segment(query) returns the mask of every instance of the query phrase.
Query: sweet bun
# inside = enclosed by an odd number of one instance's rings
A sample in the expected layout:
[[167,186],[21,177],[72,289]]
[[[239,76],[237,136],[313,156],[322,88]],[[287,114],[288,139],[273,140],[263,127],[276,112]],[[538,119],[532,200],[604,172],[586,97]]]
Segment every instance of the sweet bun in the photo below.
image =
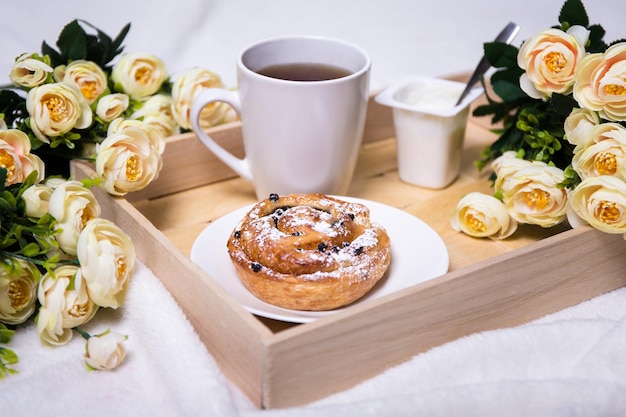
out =
[[289,309],[314,311],[331,310],[351,303],[365,295],[383,276],[390,263],[390,242],[388,234],[382,226],[371,222],[369,209],[364,205],[345,201],[320,194],[295,194],[283,196],[272,194],[269,198],[258,203],[249,211],[232,232],[227,244],[228,252],[239,277],[245,286],[258,298],[268,303]]

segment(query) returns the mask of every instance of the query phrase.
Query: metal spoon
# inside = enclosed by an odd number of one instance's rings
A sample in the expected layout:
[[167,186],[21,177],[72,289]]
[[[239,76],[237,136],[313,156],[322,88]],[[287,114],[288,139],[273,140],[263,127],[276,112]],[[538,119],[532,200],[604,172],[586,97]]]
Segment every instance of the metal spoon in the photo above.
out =
[[[483,56],[467,83],[465,88],[455,105],[458,106],[468,94],[473,86],[479,81],[484,74],[491,66],[484,55]],[[499,34],[495,39],[494,42],[498,42],[510,44],[521,28],[517,24],[510,22]]]

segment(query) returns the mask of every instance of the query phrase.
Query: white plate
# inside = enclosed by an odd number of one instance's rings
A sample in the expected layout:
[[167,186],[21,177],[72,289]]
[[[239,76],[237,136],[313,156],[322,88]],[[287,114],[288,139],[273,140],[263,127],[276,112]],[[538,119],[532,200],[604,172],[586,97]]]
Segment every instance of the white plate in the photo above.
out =
[[[448,252],[442,239],[436,232],[420,219],[408,213],[393,207],[372,201],[341,196],[343,200],[364,204],[369,208],[372,221],[379,223],[386,229],[391,241],[391,264],[384,277],[363,297],[351,305],[380,297],[445,274],[449,266]],[[341,311],[349,306],[330,311],[316,312],[292,310],[279,307],[263,302],[248,291],[239,279],[229,257],[226,245],[230,235],[238,223],[252,207],[251,205],[236,210],[218,219],[207,226],[203,232],[198,236],[191,249],[191,259],[217,281],[251,313],[268,318],[295,323],[305,323]]]

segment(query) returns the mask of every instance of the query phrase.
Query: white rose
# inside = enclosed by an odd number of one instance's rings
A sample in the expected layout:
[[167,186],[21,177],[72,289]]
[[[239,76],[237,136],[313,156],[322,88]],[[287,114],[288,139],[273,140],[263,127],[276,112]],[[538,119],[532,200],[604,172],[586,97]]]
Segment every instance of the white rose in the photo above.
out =
[[69,265],[64,265],[54,270],[53,274],[47,273],[40,281],[38,291],[38,299],[41,305],[36,319],[37,331],[41,340],[52,345],[59,345],[67,343],[72,337],[72,328],[79,326],[91,320],[99,309],[90,299],[80,270],[77,266]]
[[517,223],[507,212],[502,202],[496,198],[492,196],[476,192],[472,192],[464,196],[458,203],[450,218],[451,225],[454,230],[459,231],[474,237],[490,237],[496,239],[503,239],[508,237],[516,231],[517,227]]
[[97,218],[88,222],[78,238],[77,255],[90,297],[98,306],[115,308],[119,307],[125,291],[126,285],[135,267],[136,259],[135,250],[130,238],[113,223],[107,219]]
[[28,188],[23,192],[22,197],[25,203],[25,213],[27,217],[40,218],[49,212],[49,201],[53,191],[53,189],[47,185],[43,184],[34,184]]
[[37,171],[38,175],[36,179],[37,182],[42,181],[45,175],[44,171],[45,169],[43,161],[37,156],[30,153],[31,149],[31,144],[27,134],[17,129],[9,129],[7,130],[0,130],[0,166],[7,170],[5,184],[8,185],[22,182],[32,171]]
[[569,194],[569,203],[574,212],[593,227],[605,233],[622,234],[626,237],[626,183],[618,178],[610,176],[587,177],[574,189]]
[[491,166],[496,176],[496,179],[494,183],[494,188],[498,191],[502,189],[506,181],[521,168],[525,168],[532,165],[531,161],[522,158],[518,158],[516,151],[507,151],[492,161]]
[[40,276],[38,269],[33,265],[21,260],[15,260],[12,266],[6,265],[0,268],[0,322],[13,325],[23,323],[34,313],[37,299],[37,287]]
[[92,192],[79,181],[68,181],[54,188],[49,201],[49,213],[56,219],[55,228],[57,232],[55,237],[61,249],[68,254],[75,255],[78,238],[80,233],[89,220],[100,216],[101,210],[100,206]]
[[115,93],[113,94],[109,94],[102,97],[98,100],[96,110],[96,115],[105,122],[109,122],[121,116],[128,107],[130,101],[128,95],[120,93]]
[[90,104],[94,103],[98,98],[108,90],[108,81],[107,76],[103,70],[94,62],[83,60],[71,61],[67,66],[60,68],[58,72],[55,70],[57,78],[62,75],[62,79],[57,80],[76,86],[79,89],[86,101]]
[[[191,129],[191,107],[195,98],[203,89],[212,88],[224,88],[221,78],[213,72],[202,68],[195,68],[186,72],[176,79],[172,87],[172,97],[173,101],[172,112],[179,125],[185,129]],[[225,103],[218,102],[210,104],[203,109],[200,116],[201,122],[201,127],[207,128],[219,122],[228,107]]]
[[25,53],[16,58],[16,60],[9,75],[12,82],[17,85],[28,88],[32,88],[44,83],[53,70],[48,63],[44,62],[44,58],[38,57],[37,54],[29,53]]
[[176,133],[178,125],[176,120],[172,112],[173,101],[171,97],[163,94],[157,94],[147,99],[138,110],[133,113],[129,118],[143,121],[145,124],[151,126],[157,130],[163,138],[169,137]]
[[593,139],[592,132],[594,127],[600,124],[600,117],[596,112],[586,109],[574,109],[564,121],[564,127],[565,137],[568,142],[576,146],[575,152],[593,143]]
[[626,180],[626,128],[616,123],[603,123],[594,127],[589,134],[591,144],[576,152],[572,160],[572,166],[582,179],[595,176],[604,175],[610,175]]
[[98,147],[96,161],[96,172],[102,180],[102,185],[109,194],[116,195],[124,195],[129,192],[141,190],[157,177],[162,165],[161,155],[154,149],[152,143],[144,130],[138,127],[128,127],[107,137]]
[[156,125],[147,123],[142,120],[118,118],[110,122],[107,132],[107,136],[112,136],[125,130],[130,127],[140,128],[147,135],[150,142],[150,146],[160,155],[162,154],[165,148],[165,140],[161,130]]
[[126,351],[123,343],[127,338],[127,336],[113,331],[107,331],[99,335],[89,337],[86,344],[85,362],[90,368],[98,370],[110,370],[119,366],[125,358]]
[[154,55],[145,53],[132,53],[123,55],[113,69],[111,75],[112,79],[116,85],[116,89],[120,90],[133,98],[143,98],[157,93],[167,78],[167,71],[164,62]]
[[507,179],[502,184],[502,190],[503,200],[509,214],[520,223],[534,224],[544,227],[551,227],[560,223],[566,218],[567,198],[566,190],[557,186],[564,180],[564,174],[562,170],[538,161],[534,161],[528,167],[522,168],[509,175]]
[[45,143],[50,143],[49,138],[62,135],[75,128],[84,129],[90,126],[92,122],[92,114],[89,104],[75,87],[64,83],[42,84],[32,89],[28,93],[26,101],[26,107],[30,117],[30,126],[37,138]]

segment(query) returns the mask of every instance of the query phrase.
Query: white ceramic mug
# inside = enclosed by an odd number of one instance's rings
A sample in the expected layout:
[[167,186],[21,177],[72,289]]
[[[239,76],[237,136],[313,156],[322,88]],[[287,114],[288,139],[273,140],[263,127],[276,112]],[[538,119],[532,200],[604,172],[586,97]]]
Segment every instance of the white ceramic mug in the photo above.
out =
[[[346,193],[354,171],[363,134],[369,90],[370,57],[361,49],[344,41],[315,37],[284,37],[261,41],[247,48],[239,57],[237,63],[238,90],[206,89],[194,99],[191,112],[192,129],[205,146],[243,178],[253,182],[258,199],[268,198],[269,194],[308,193],[314,192],[341,195]],[[216,101],[228,103],[239,115],[241,120],[245,157],[241,159],[233,155],[217,144],[199,125],[200,113],[205,106]],[[338,78],[315,81],[298,81],[282,79],[259,74],[270,66],[316,64],[341,68],[347,72]]]

